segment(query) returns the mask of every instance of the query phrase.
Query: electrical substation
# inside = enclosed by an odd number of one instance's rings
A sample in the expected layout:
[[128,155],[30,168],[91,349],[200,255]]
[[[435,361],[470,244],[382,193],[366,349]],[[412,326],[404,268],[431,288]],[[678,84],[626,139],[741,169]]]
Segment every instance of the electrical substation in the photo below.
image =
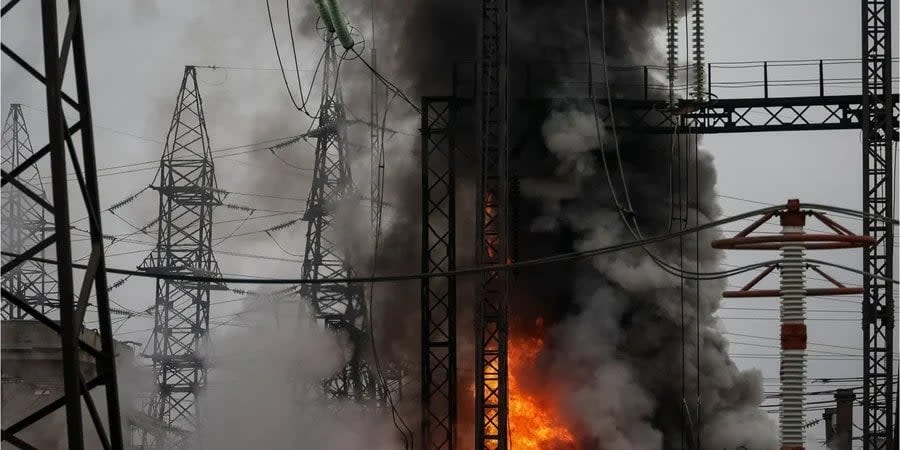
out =
[[[898,357],[896,353],[898,124],[896,2],[879,0],[801,6],[742,5],[706,0],[479,0],[470,2],[325,0],[100,3],[75,0],[3,0],[2,275],[1,336],[3,449],[94,449],[711,450],[898,449]],[[758,58],[755,52],[779,50],[801,52],[801,57]],[[745,25],[766,36],[738,36]]]

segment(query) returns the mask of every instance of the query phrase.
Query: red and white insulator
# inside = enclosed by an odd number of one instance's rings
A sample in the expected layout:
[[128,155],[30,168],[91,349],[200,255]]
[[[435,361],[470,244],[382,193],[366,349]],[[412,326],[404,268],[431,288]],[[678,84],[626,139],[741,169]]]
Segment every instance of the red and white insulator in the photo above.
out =
[[[806,304],[805,261],[805,247],[802,242],[787,242],[781,247],[780,278],[781,305],[780,309],[781,329],[781,365],[780,376],[781,386],[780,431],[782,450],[802,450],[804,445],[804,406],[806,375],[806,340],[807,336],[805,320]],[[786,236],[804,234],[805,216],[799,209],[799,202],[789,202],[787,211],[781,215],[782,234]]]
[[[800,200],[790,199],[785,208],[764,213],[759,219],[732,237],[713,241],[712,248],[738,250],[780,250],[782,260],[777,264],[771,264],[762,272],[739,290],[724,292],[722,296],[732,298],[781,297],[781,303],[781,340],[781,394],[780,427],[781,450],[804,450],[804,400],[805,396],[807,331],[805,322],[806,298],[811,296],[834,295],[854,295],[862,293],[862,288],[845,286],[815,266],[810,267],[824,277],[833,286],[807,288],[805,280],[806,261],[805,252],[809,250],[856,248],[871,246],[876,240],[870,236],[860,236],[834,221],[821,212],[813,210],[801,210]],[[770,219],[776,216],[780,218],[782,229],[781,234],[750,235]],[[780,289],[756,289],[757,284],[776,268],[780,268]],[[807,216],[813,217],[832,231],[807,234],[804,229]]]

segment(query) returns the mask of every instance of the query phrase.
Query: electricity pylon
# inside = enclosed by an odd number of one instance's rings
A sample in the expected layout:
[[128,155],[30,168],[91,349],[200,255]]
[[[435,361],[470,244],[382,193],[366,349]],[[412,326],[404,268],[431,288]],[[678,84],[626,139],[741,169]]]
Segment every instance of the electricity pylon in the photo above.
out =
[[[13,185],[5,185],[2,189],[2,247],[4,251],[21,253],[47,239],[47,233],[53,231],[53,224],[47,221],[46,210]],[[2,288],[11,292],[42,313],[49,315],[58,303],[55,299],[56,283],[52,275],[45,270],[43,264],[28,259],[2,276]],[[5,172],[10,172],[34,154],[29,134],[20,104],[12,104],[3,127],[2,138],[2,167]],[[18,181],[29,188],[35,194],[47,200],[42,180],[37,165],[32,165],[19,174]],[[21,320],[29,317],[25,311],[4,300],[0,309],[0,317],[4,320]],[[12,258],[3,256],[3,264]]]
[[[335,220],[336,210],[345,202],[358,200],[350,169],[345,142],[345,118],[340,83],[337,77],[338,56],[335,47],[335,33],[328,32],[326,38],[327,49],[323,61],[323,76],[322,99],[319,110],[317,127],[308,134],[316,139],[316,148],[313,179],[304,219],[308,223],[302,275],[303,279],[327,280],[354,277],[354,272],[349,262],[349,244],[340,239]],[[349,338],[348,363],[336,374],[324,381],[325,398],[348,399],[368,404],[383,405],[387,396],[387,388],[380,382],[364,357],[369,344],[367,311],[362,284],[337,281],[333,283],[303,284],[299,293],[311,306],[313,315],[320,324],[330,330],[344,334]]]
[[[212,250],[212,210],[221,203],[203,110],[194,67],[186,66],[159,171],[160,185],[153,188],[159,192],[158,245],[140,266],[140,270],[158,274],[173,274],[212,277],[222,277]],[[154,309],[154,325],[150,354],[157,391],[145,406],[147,414],[174,430],[190,433],[197,428],[197,398],[207,382],[207,371],[202,353],[207,339],[209,317],[210,291],[226,289],[221,283],[158,279],[156,283],[156,301]],[[164,447],[177,447],[177,443],[169,442]]]

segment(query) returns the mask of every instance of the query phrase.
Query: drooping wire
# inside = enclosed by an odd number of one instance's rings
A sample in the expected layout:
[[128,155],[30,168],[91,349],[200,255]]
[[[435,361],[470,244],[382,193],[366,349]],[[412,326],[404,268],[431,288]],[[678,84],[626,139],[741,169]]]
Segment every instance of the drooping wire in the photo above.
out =
[[[611,95],[607,95],[607,106],[610,111],[610,124],[614,137],[613,142],[617,160],[620,162],[618,166],[619,176],[623,183],[623,189],[626,206],[621,203],[609,170],[609,164],[606,157],[606,145],[601,138],[601,127],[599,115],[596,105],[596,100],[593,89],[589,89],[594,116],[594,123],[600,149],[601,160],[607,182],[620,217],[628,230],[636,240],[643,241],[643,236],[630,200],[630,196],[621,161],[621,153],[618,142],[613,105],[611,99]],[[657,256],[647,247],[642,247],[643,251],[651,258],[656,265],[668,273],[675,276],[682,276],[686,273],[682,267],[678,267],[667,262]],[[604,52],[603,64],[607,94],[610,92],[608,72],[605,55],[606,50],[605,25],[605,1],[601,1],[601,7],[604,12],[603,20],[601,22],[603,32],[601,35]],[[587,38],[587,45],[588,59],[592,61],[592,54],[590,36],[590,11],[587,0],[584,2],[585,20],[585,31]]]
[[304,255],[294,253],[290,252],[279,242],[277,240],[272,234],[269,230],[264,230],[264,232],[282,252],[288,255],[300,258],[304,258]]
[[[699,171],[696,135],[691,134],[691,124],[690,119],[684,119],[686,123],[686,130],[685,141],[686,145],[685,156],[685,222],[689,223],[690,209],[688,205],[690,194],[690,169],[691,147],[694,149],[695,200],[694,204],[695,224],[699,224],[699,185],[698,181]],[[689,438],[693,443],[693,448],[699,448],[700,434],[699,425],[695,428],[693,424],[700,421],[699,399],[701,384],[701,376],[699,364],[699,358],[701,353],[700,340],[700,279],[696,279],[695,284],[695,329],[696,333],[695,372],[696,393],[697,399],[696,420],[692,420],[690,408],[686,410],[693,434]],[[685,48],[685,57],[686,61],[690,58],[691,34],[689,9],[687,0],[684,4]],[[695,234],[695,257],[696,271],[700,272],[700,252],[699,248],[700,234],[698,230]],[[686,62],[685,67],[685,98],[690,98],[690,69],[691,65]],[[682,320],[683,333],[687,335],[684,320]],[[685,390],[683,397],[687,394]]]
[[[308,117],[312,117],[306,110],[306,104],[312,92],[312,82],[305,99],[303,93],[302,82],[300,76],[300,72],[292,24],[293,25],[290,9],[290,0],[285,0],[286,15],[290,39],[293,58],[294,62],[298,88],[300,92],[300,95],[303,111]],[[313,82],[316,74],[314,71]],[[318,63],[317,65],[316,72],[318,71]]]
[[[592,82],[589,90],[593,112],[595,129],[600,147],[601,160],[610,190],[619,215],[626,227],[636,240],[640,241],[642,237],[630,197],[619,147],[607,65],[606,46],[606,32],[605,1],[601,1],[601,16],[604,81],[606,86],[608,107],[610,111],[610,119],[613,136],[613,143],[617,160],[619,175],[622,185],[626,207],[621,204],[609,170],[604,142],[600,139],[601,133],[600,120],[594,95],[591,72],[592,60],[590,21],[590,11],[588,1],[583,2],[585,17],[585,30],[588,58],[589,76]],[[663,271],[681,277],[682,343],[682,395],[686,390],[686,363],[684,349],[686,342],[684,307],[684,284],[685,274],[683,256],[684,249],[683,234],[679,239],[680,265],[676,268],[660,259],[645,246],[640,246]],[[674,0],[667,3],[667,16],[669,28],[669,40],[668,45],[670,77],[670,86],[674,83],[673,65],[674,45],[672,41],[674,30]],[[687,206],[686,197],[682,197],[681,181],[679,181],[679,215],[682,220],[687,220]],[[679,149],[679,180],[682,178],[681,152]],[[670,106],[675,102],[670,91]],[[682,444],[685,440],[683,422],[682,431]],[[684,231],[686,222],[680,228]],[[682,213],[682,203],[685,210]],[[683,179],[687,181],[687,174]],[[688,169],[686,163],[684,168]]]
[[[369,283],[368,296],[368,331],[372,355],[379,381],[384,389],[391,410],[393,425],[402,436],[405,450],[411,450],[414,446],[413,441],[414,435],[397,408],[383,373],[382,365],[378,353],[374,328],[375,323],[374,302],[374,283]],[[385,162],[382,148],[379,164],[379,176],[377,182],[379,186],[377,199],[372,199],[373,207],[377,209],[375,217],[373,251],[371,270],[371,277],[377,273],[378,259],[382,229],[382,219],[384,178],[383,174]],[[385,119],[391,103],[390,99],[386,102],[384,115]],[[383,146],[384,127],[381,129],[381,141]],[[397,96],[396,92],[392,98]]]
[[[703,417],[702,412],[702,377],[701,355],[703,346],[700,321],[701,301],[701,280],[696,280],[695,305],[697,319],[695,323],[696,333],[697,350],[695,355],[696,377],[696,448],[701,448],[702,442]],[[699,146],[695,134],[694,147],[694,158],[695,166],[694,170],[695,180],[695,224],[699,224],[700,182]],[[700,273],[700,234],[699,231],[695,233],[695,255],[696,265],[695,270]]]
[[[111,267],[107,268],[108,273],[166,280],[174,280],[200,282],[214,282],[238,284],[292,284],[296,285],[307,284],[389,282],[419,280],[438,277],[471,275],[500,270],[509,271],[604,255],[676,238],[683,235],[695,233],[698,229],[705,230],[736,220],[741,216],[733,216],[724,221],[716,221],[681,231],[630,242],[580,251],[508,263],[462,268],[447,272],[425,272],[402,274],[379,275],[372,277],[353,277],[318,279],[238,276],[216,277],[197,275],[155,273]],[[706,280],[721,279],[777,264],[780,260],[770,260],[741,267],[714,275],[705,274],[700,279]],[[825,265],[856,273],[866,277],[900,285],[900,281],[892,278],[829,262],[813,259],[804,259],[808,263]],[[16,258],[23,257],[28,260],[46,264],[59,264],[55,259],[32,256],[28,257],[14,252],[0,251],[0,255]],[[72,264],[73,268],[84,270],[88,267],[84,264]],[[686,279],[698,279],[698,277],[685,275]]]
[[[354,283],[383,282],[417,280],[441,276],[457,276],[478,274],[491,271],[519,269],[597,256],[626,250],[673,239],[702,230],[709,229],[746,218],[780,210],[780,207],[771,207],[751,211],[706,223],[679,231],[619,244],[531,259],[485,266],[475,266],[458,269],[448,272],[435,272],[383,275],[372,277],[354,277],[319,279],[271,278],[262,277],[248,278],[240,276],[228,277],[212,277],[181,274],[163,274],[109,267],[107,272],[123,275],[134,275],[140,277],[202,282],[209,281],[238,284],[293,284]],[[713,275],[706,273],[701,275],[703,279],[717,279],[735,275],[779,263],[776,259],[725,271],[718,272]],[[55,260],[47,258],[33,257],[28,260],[49,264],[56,264]],[[864,273],[869,277],[891,281],[896,284],[895,280],[875,274]],[[4,251],[0,254],[16,258],[23,255]],[[285,228],[299,219],[268,229]],[[73,268],[86,269],[85,264],[74,264]],[[689,279],[696,279],[691,276],[685,275]],[[834,265],[830,263],[823,263],[827,265]]]
[[[277,58],[284,83],[290,99],[295,108],[299,111],[304,112],[307,116],[312,117],[306,109],[306,101],[304,101],[302,85],[300,88],[300,103],[298,103],[288,81],[276,36],[270,5],[270,1],[266,0],[266,7],[269,24]],[[294,42],[293,33],[291,30],[291,34],[292,46]],[[305,100],[309,100],[310,95],[307,95]],[[298,69],[298,81],[299,79],[299,67]],[[308,91],[312,91],[312,85]],[[289,18],[289,27],[291,26]],[[295,63],[296,61],[296,52],[295,54]],[[289,8],[288,10],[288,17],[289,15]]]
[[350,49],[359,59],[376,77],[380,81],[418,113],[422,112],[419,106],[414,102],[398,87],[369,64],[367,60],[355,49]]
[[[680,283],[679,289],[680,311],[681,363],[681,372],[680,376],[681,386],[681,396],[684,407],[681,416],[682,421],[680,429],[682,447],[686,447],[686,430],[689,419],[689,411],[686,400],[687,373],[686,368],[686,337],[687,333],[685,323],[685,277],[679,277]],[[678,141],[678,155],[679,183],[678,196],[679,202],[678,213],[681,231],[687,226],[687,199],[689,188],[685,171],[687,163],[683,158],[685,152],[681,144],[683,138],[679,134]],[[682,271],[684,267],[684,235],[679,237],[679,267]]]

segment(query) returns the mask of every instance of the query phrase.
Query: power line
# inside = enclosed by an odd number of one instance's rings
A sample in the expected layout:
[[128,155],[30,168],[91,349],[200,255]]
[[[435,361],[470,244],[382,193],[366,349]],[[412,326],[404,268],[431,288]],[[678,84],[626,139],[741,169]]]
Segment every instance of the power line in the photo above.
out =
[[[106,268],[109,273],[164,279],[203,282],[214,282],[241,284],[307,284],[358,283],[404,281],[436,277],[467,275],[491,271],[512,270],[608,254],[675,238],[732,222],[741,218],[778,210],[781,207],[771,207],[752,211],[696,226],[657,236],[614,245],[509,263],[486,266],[478,266],[460,269],[451,272],[400,274],[365,277],[321,279],[271,278],[266,277],[256,278],[233,277],[229,278],[217,278],[176,274],[150,274],[145,272],[114,268]],[[730,271],[717,272],[719,278],[746,272],[778,262],[773,260],[754,264]],[[32,257],[28,259],[48,264],[58,264],[53,259]],[[287,227],[300,220],[299,218],[268,229],[269,231]],[[897,280],[857,271],[867,276],[880,279],[885,279],[897,284]],[[15,258],[23,257],[23,255],[3,251],[3,255]],[[855,271],[855,269],[830,263],[824,264]],[[75,263],[74,268],[85,269],[85,265]],[[825,263],[817,260],[806,260],[810,262]]]
[[403,91],[392,82],[385,77],[366,61],[364,57],[355,49],[350,49],[368,69],[386,86],[418,113],[421,114],[422,112],[418,105],[411,100]]
[[[240,278],[213,278],[198,276],[189,276],[177,274],[149,274],[142,272],[112,268],[106,269],[111,273],[166,279],[178,279],[186,281],[214,281],[228,283],[297,284],[346,283],[379,282],[411,280],[441,276],[463,275],[479,273],[486,271],[509,270],[578,259],[616,252],[678,237],[687,234],[714,227],[746,217],[777,210],[779,207],[770,207],[744,213],[682,230],[640,240],[587,250],[560,254],[510,263],[487,266],[479,266],[461,269],[451,272],[409,274],[337,279],[303,279],[269,278],[252,279]],[[748,266],[744,269],[726,272],[729,275],[745,272],[776,261],[770,261]],[[51,264],[57,263],[49,258],[32,258],[33,260]],[[2,251],[3,255],[19,258],[21,255]],[[299,220],[299,218],[281,225],[285,227]],[[77,268],[84,268],[84,265],[76,265]]]

